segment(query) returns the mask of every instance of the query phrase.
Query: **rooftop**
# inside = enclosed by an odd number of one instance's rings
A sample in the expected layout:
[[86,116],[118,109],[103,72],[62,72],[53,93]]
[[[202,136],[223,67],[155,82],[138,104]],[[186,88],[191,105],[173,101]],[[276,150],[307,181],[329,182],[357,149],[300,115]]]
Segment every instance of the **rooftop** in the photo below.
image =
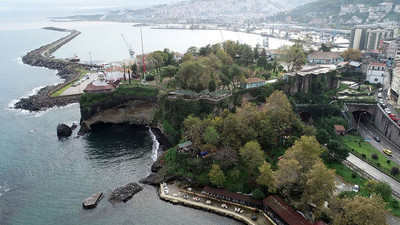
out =
[[258,77],[254,77],[246,79],[246,83],[250,84],[253,83],[265,82],[267,80],[263,79],[262,79]]
[[342,132],[346,131],[345,127],[342,125],[334,125],[334,129],[337,131]]
[[372,63],[368,64],[371,66],[375,66],[386,67],[386,64],[382,63]]
[[326,60],[332,59],[336,59],[342,57],[340,52],[314,52],[308,55],[309,59],[315,60],[316,59],[328,59]]
[[110,84],[99,86],[94,85],[92,84],[88,84],[86,88],[83,90],[86,92],[90,92],[107,91],[111,91],[115,89],[114,86],[110,85]]
[[179,149],[180,148],[183,148],[191,146],[193,143],[190,141],[189,141],[182,143],[178,144]]
[[227,191],[222,189],[220,189],[214,188],[208,186],[204,187],[203,191],[214,194],[226,197],[237,200],[242,201],[256,205],[260,206],[261,204],[261,200],[257,200],[250,196],[246,196],[241,194],[236,193]]
[[269,196],[263,200],[263,204],[267,206],[271,209],[289,225],[311,225],[311,223],[309,222],[303,217],[298,213],[282,199],[279,196],[275,195],[271,195]]

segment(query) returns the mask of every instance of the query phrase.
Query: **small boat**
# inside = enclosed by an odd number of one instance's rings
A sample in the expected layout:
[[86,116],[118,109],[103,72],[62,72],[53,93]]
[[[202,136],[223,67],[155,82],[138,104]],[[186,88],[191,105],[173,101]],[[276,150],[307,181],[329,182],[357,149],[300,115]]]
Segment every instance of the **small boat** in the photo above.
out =
[[80,59],[75,53],[74,57],[67,58],[68,61],[75,62],[79,62],[80,60]]

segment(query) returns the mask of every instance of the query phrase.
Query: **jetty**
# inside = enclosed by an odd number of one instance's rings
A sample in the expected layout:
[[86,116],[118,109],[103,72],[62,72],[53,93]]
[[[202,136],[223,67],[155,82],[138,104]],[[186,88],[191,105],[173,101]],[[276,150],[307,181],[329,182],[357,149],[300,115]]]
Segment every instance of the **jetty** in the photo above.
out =
[[102,192],[98,192],[98,193],[93,194],[91,197],[87,198],[83,201],[83,208],[88,209],[94,208],[96,207],[98,203],[103,197],[104,196]]

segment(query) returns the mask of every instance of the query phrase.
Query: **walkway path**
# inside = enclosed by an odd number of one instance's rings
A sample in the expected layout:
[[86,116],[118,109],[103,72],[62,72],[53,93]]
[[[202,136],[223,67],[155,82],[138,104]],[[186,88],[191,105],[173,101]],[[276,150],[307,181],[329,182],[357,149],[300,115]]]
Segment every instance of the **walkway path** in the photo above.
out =
[[[219,207],[223,202],[212,199],[208,199],[204,197],[200,194],[194,193],[196,195],[189,194],[187,199],[183,198],[184,193],[183,193],[176,184],[169,184],[167,185],[169,191],[168,195],[164,193],[165,188],[161,183],[159,192],[160,198],[173,203],[200,209],[211,212],[217,213],[221,215],[230,217],[240,221],[246,224],[253,225],[276,225],[271,220],[270,222],[262,211],[258,212],[260,213],[255,212],[249,208],[248,209],[244,206],[237,206],[245,211],[241,214],[234,211],[235,204],[226,203],[229,207],[226,209]],[[191,199],[194,195],[198,196],[202,196],[200,198],[201,200],[197,202]],[[256,214],[258,218],[256,221],[251,220],[250,218],[252,214]],[[209,200],[213,203],[209,204],[205,204],[205,200]],[[173,196],[175,192],[178,195]]]

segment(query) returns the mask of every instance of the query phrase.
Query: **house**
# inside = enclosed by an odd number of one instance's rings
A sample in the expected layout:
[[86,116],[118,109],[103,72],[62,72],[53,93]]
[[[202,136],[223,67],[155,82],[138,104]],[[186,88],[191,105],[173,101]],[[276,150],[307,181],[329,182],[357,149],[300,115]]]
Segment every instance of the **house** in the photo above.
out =
[[115,88],[114,86],[110,84],[100,85],[96,85],[92,83],[91,83],[87,85],[87,86],[84,90],[85,93],[94,93],[107,92],[111,92],[115,90]]
[[279,196],[275,195],[271,195],[269,196],[263,200],[263,210],[276,224],[299,225],[311,225],[311,223],[307,221],[304,217],[297,212],[282,199]]
[[266,51],[267,57],[269,57],[271,59],[275,59],[279,57],[280,55],[280,50],[276,49],[270,49]]
[[307,56],[308,62],[312,64],[335,64],[335,65],[344,61],[344,58],[342,57],[340,52],[313,52]]
[[193,143],[190,141],[189,141],[182,143],[178,144],[178,146],[177,151],[181,153],[186,154],[191,153],[191,149],[192,151],[191,147]]
[[379,83],[383,84],[384,82],[385,76],[386,64],[380,63],[370,63],[367,69],[366,78],[366,80],[370,82],[371,83],[375,83],[373,84]]
[[342,125],[334,125],[334,133],[337,135],[344,135],[346,131],[345,127]]
[[256,77],[252,77],[254,78],[248,78],[245,83],[240,83],[240,88],[247,89],[251,88],[260,87],[265,85],[267,81],[263,79]]

